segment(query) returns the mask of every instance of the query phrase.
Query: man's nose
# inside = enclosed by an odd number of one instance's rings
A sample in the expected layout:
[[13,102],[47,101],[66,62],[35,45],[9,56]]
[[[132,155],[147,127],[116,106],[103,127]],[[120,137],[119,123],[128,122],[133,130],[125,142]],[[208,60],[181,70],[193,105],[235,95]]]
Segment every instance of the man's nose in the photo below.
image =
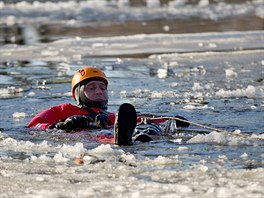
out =
[[102,93],[103,92],[102,89],[101,90],[98,86],[96,89],[96,93]]

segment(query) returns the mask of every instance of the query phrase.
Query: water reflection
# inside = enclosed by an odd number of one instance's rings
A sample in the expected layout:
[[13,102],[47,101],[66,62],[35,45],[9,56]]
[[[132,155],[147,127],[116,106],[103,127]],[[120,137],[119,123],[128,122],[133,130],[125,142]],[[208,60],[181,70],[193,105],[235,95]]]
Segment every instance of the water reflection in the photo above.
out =
[[[146,6],[147,2],[146,0],[129,0],[129,5],[134,7],[139,6]],[[188,5],[189,4],[197,4],[201,1],[199,0],[181,0],[183,1],[178,3],[180,3]],[[222,0],[222,2],[235,3],[243,3],[249,1],[247,0]],[[38,2],[48,2],[46,1],[55,2],[63,2],[72,1],[70,0],[38,0]],[[21,2],[21,0],[1,0],[5,3],[16,3]],[[158,5],[165,5],[174,0],[159,0],[160,4]],[[217,3],[220,1],[218,0],[208,0],[208,1],[210,4]],[[36,1],[37,0],[28,0],[26,1],[32,3]],[[85,0],[76,0],[74,1],[79,2],[80,2]],[[111,0],[106,0],[109,1],[113,1]],[[119,0],[115,0],[117,1]]]
[[0,33],[2,34],[0,34],[3,39],[2,38],[2,43],[5,44],[15,43],[16,44],[24,44],[24,40],[22,32],[22,28],[19,26],[14,26],[8,27],[10,26],[5,26],[1,28],[0,29]]
[[40,36],[38,32],[39,30],[33,26],[29,25],[22,26],[20,25],[15,25],[9,26],[5,25],[1,27],[0,28],[0,39],[2,36],[2,41],[0,40],[1,41],[0,44],[13,44],[24,45],[28,45],[36,43],[40,41]]
[[0,26],[0,44],[7,44],[30,45],[38,42],[43,43],[51,42],[60,39],[78,37],[84,38],[101,37],[107,37],[123,35],[124,36],[128,35],[141,34],[170,33],[187,33],[212,32],[239,31],[260,30],[264,29],[263,19],[258,18],[254,16],[247,16],[249,17],[226,18],[215,21],[208,19],[204,19],[195,17],[187,19],[162,19],[143,21],[129,21],[125,23],[119,22],[111,22],[104,23],[93,22],[79,26],[75,26],[60,24],[44,24],[39,26],[29,25],[20,25],[16,24],[11,26],[4,25]]
[[54,79],[57,77],[56,69],[57,68],[55,63],[29,60],[27,61],[22,61],[0,62],[0,74],[1,78],[0,83],[0,98],[19,97],[23,95],[22,93],[30,89],[31,86],[35,86],[39,84],[39,81],[44,81],[41,79]]

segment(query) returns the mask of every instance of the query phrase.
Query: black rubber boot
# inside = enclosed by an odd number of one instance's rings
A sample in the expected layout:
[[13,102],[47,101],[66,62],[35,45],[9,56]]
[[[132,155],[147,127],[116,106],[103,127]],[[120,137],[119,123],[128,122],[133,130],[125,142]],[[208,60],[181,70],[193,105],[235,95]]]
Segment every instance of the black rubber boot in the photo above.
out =
[[137,123],[137,115],[134,106],[128,103],[123,103],[119,108],[116,118],[115,122],[114,131],[115,144],[120,145],[132,145],[132,136]]

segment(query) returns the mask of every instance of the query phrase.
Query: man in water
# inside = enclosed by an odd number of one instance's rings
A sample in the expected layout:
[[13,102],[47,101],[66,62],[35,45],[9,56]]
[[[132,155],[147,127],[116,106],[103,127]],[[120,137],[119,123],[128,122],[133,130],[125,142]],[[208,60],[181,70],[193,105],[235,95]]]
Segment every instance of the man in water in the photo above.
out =
[[[153,122],[148,121],[148,124],[142,125],[143,118],[137,116],[133,106],[127,103],[120,106],[119,111],[120,114],[117,122],[115,113],[107,112],[108,100],[108,80],[105,74],[99,69],[95,67],[83,67],[75,73],[72,79],[72,97],[77,103],[77,105],[73,105],[69,103],[56,106],[46,109],[38,114],[28,123],[27,127],[29,128],[33,127],[41,129],[60,129],[69,132],[74,132],[82,130],[87,130],[103,128],[104,129],[110,129],[115,128],[115,135],[114,143],[121,145],[128,145],[132,144],[132,134],[135,133],[135,140],[144,141],[150,141],[151,139],[149,135],[161,135],[162,133],[160,126]],[[188,123],[180,123],[187,127]],[[140,127],[136,128],[137,122]]]

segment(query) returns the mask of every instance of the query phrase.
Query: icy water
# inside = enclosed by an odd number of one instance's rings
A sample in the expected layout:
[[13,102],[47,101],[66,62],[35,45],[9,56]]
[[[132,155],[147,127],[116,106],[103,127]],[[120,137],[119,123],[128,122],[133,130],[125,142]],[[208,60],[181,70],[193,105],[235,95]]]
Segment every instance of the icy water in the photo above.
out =
[[[264,5],[262,0],[241,1],[237,0],[145,0],[130,0],[44,1],[13,1],[0,1],[0,108],[1,112],[0,129],[0,197],[220,197],[264,197],[264,113]],[[74,104],[70,94],[71,78],[74,72],[83,65],[95,65],[104,70],[109,79],[109,110],[115,112],[121,103],[131,102],[139,112],[160,115],[180,115],[195,123],[227,131],[227,133],[218,132],[193,125],[186,130],[180,129],[149,143],[136,143],[132,146],[122,147],[111,145],[102,145],[95,141],[91,132],[68,134],[61,131],[39,131],[24,128],[36,113],[51,106],[70,102]],[[84,164],[75,164],[75,158],[84,154]]]

